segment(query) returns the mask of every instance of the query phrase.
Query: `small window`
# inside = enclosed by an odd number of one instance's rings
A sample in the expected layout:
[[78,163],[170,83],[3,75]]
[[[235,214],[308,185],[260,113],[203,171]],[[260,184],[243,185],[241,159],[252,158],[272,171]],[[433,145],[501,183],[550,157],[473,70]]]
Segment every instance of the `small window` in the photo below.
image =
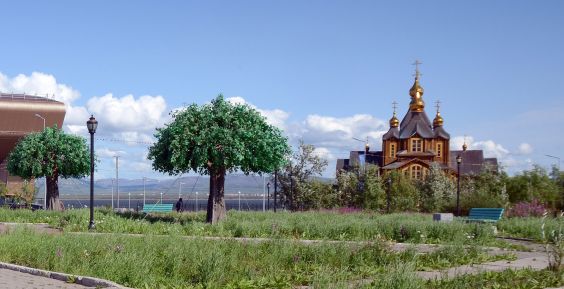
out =
[[390,157],[395,157],[396,151],[396,149],[395,144],[390,144]]
[[416,179],[418,180],[422,179],[422,166],[420,165],[414,165],[412,166],[411,167],[411,177],[412,179]]
[[423,141],[420,139],[412,139],[411,142],[411,151],[414,152],[422,152],[423,150]]
[[442,143],[438,143],[437,146],[437,150],[436,148],[437,154],[437,155],[440,159],[442,156]]

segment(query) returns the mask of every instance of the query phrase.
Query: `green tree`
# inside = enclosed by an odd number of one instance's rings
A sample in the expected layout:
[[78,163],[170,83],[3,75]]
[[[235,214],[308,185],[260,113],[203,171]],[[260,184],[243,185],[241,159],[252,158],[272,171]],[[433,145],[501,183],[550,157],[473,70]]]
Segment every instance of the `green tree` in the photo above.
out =
[[161,172],[175,175],[191,171],[210,176],[210,189],[207,210],[207,222],[216,223],[225,218],[226,214],[224,195],[225,176],[227,172],[233,172],[239,170],[247,174],[252,172],[259,173],[272,172],[284,165],[287,155],[291,152],[286,140],[280,130],[266,123],[266,119],[250,106],[242,104],[233,104],[224,100],[224,96],[220,95],[209,103],[201,106],[193,104],[172,114],[173,120],[163,128],[159,128],[155,135],[157,142],[149,148],[148,158],[153,161],[153,168]]
[[400,171],[395,170],[387,173],[386,178],[391,180],[390,186],[389,190],[390,190],[391,207],[391,211],[418,211],[418,193],[416,188],[410,178]]
[[329,163],[315,152],[315,146],[300,141],[298,151],[293,154],[281,173],[277,176],[280,185],[281,199],[287,209],[294,210],[302,209],[300,210],[310,209],[315,207],[310,201],[317,198],[310,195],[317,193],[311,189],[310,184],[316,177],[320,176]]
[[554,177],[554,172],[552,172],[552,178],[545,169],[537,165],[535,165],[532,170],[523,171],[523,172],[507,179],[507,192],[510,201],[514,203],[522,201],[532,201],[534,198],[548,204],[554,209],[560,202],[560,191],[558,185],[558,179]]
[[[504,172],[492,173],[492,169],[484,168],[479,174],[461,177],[461,186],[460,199],[462,214],[471,208],[478,207],[507,207],[508,203],[508,197],[506,188],[507,176]],[[455,198],[453,198],[452,208],[455,208]]]
[[41,132],[29,134],[19,142],[9,155],[7,168],[11,175],[19,176],[25,179],[29,179],[41,177],[46,177],[47,183],[47,209],[54,210],[63,210],[59,197],[58,181],[59,177],[66,178],[80,178],[85,176],[90,173],[90,159],[89,150],[86,144],[86,139],[76,136],[67,134],[56,127],[51,128],[47,128]]
[[359,208],[377,210],[385,208],[386,192],[383,184],[382,179],[379,175],[379,169],[377,165],[367,164],[363,167],[355,166],[347,171],[341,171],[337,176],[337,188],[341,201],[341,206],[345,206]]
[[439,212],[445,209],[452,201],[456,191],[456,187],[452,179],[447,176],[437,163],[432,163],[430,167],[429,172],[424,179],[418,185],[421,203],[421,210],[427,212]]

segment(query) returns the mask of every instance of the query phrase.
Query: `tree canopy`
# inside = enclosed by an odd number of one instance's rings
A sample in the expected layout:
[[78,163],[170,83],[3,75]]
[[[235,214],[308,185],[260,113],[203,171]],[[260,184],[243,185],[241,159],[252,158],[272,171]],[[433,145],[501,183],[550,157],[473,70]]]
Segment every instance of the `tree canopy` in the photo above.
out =
[[287,140],[279,129],[267,123],[265,118],[256,110],[246,104],[234,104],[225,100],[224,96],[220,95],[209,103],[201,106],[194,104],[172,113],[172,121],[164,127],[158,129],[155,135],[157,142],[149,148],[148,158],[153,161],[153,168],[158,171],[174,175],[191,171],[210,176],[210,198],[208,202],[208,221],[213,223],[225,217],[225,207],[223,197],[224,176],[226,172],[241,171],[246,174],[251,173],[270,173],[283,166],[290,151]]
[[8,157],[7,167],[10,174],[18,176],[25,179],[31,179],[41,177],[46,177],[47,181],[47,205],[48,209],[61,209],[59,200],[58,183],[58,177],[69,178],[80,178],[90,174],[90,167],[89,150],[86,144],[86,139],[76,136],[67,134],[55,126],[52,128],[48,127],[41,132],[29,134],[20,141],[12,151]]

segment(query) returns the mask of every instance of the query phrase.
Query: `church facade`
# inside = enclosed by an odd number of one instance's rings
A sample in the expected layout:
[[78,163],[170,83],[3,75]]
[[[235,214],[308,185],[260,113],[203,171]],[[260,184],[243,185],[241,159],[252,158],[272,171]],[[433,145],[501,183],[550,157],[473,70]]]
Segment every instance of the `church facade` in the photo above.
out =
[[382,174],[392,170],[398,170],[414,179],[423,179],[428,172],[431,165],[436,164],[448,174],[457,175],[457,166],[456,159],[458,155],[462,158],[461,169],[461,175],[476,174],[489,165],[497,169],[497,158],[484,158],[483,150],[467,150],[466,143],[461,150],[450,150],[450,136],[443,126],[444,120],[440,113],[439,101],[437,103],[435,116],[432,123],[425,111],[425,103],[423,99],[424,90],[419,81],[420,75],[416,61],[416,70],[414,83],[409,91],[411,99],[407,113],[400,122],[396,115],[395,102],[393,115],[389,122],[390,128],[382,137],[382,151],[370,151],[368,143],[364,151],[351,151],[349,159],[337,159],[337,174],[342,170],[347,170],[354,166],[369,164],[378,165]]

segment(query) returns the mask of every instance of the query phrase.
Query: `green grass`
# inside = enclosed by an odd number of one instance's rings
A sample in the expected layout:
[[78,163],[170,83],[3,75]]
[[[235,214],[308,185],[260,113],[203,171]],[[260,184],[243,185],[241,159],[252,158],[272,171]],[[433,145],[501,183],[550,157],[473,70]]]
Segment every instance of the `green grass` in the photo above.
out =
[[[229,211],[227,220],[215,226],[204,223],[205,213],[190,213],[180,214],[174,213],[146,216],[135,213],[118,215],[106,210],[95,210],[96,232],[205,236],[281,238],[331,240],[389,240],[399,242],[448,244],[453,243],[492,245],[496,244],[490,225],[468,224],[461,222],[443,223],[433,222],[430,215],[416,214],[401,214],[381,215],[368,213],[341,214],[333,212],[304,212],[298,213],[278,212],[245,212]],[[19,211],[0,210],[0,221],[25,222],[44,222],[71,232],[87,231],[88,210],[71,210],[61,213],[39,211],[33,212],[23,210]]]
[[187,239],[180,236],[150,236],[139,237],[123,235],[80,235],[72,234],[54,235],[38,234],[19,227],[0,237],[0,261],[76,275],[87,275],[111,280],[124,285],[139,288],[235,288],[290,288],[300,285],[309,285],[325,288],[324,284],[340,284],[344,287],[357,280],[389,277],[390,268],[402,268],[405,274],[412,274],[413,270],[425,268],[443,268],[492,260],[489,256],[475,248],[467,249],[452,247],[429,254],[418,254],[412,250],[400,253],[390,252],[384,244],[379,243],[364,245],[325,243],[310,245],[284,240],[279,240],[257,243],[246,243],[233,240],[212,241],[203,239]]

